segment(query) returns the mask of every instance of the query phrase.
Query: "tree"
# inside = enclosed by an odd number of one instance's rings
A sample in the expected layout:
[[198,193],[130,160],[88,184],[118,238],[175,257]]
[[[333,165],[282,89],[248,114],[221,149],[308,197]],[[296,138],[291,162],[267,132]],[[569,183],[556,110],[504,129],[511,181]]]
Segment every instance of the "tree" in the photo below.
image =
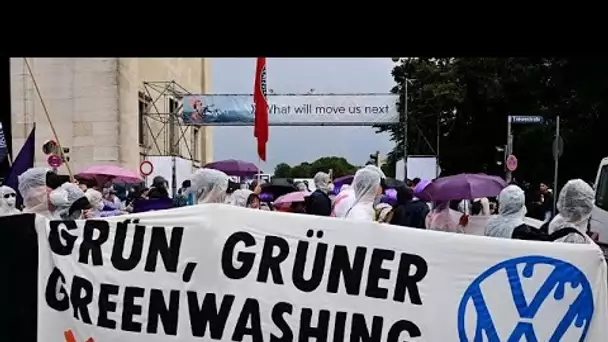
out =
[[[495,164],[495,147],[506,144],[507,115],[543,115],[547,120],[547,124],[531,126],[513,126],[514,151],[520,161],[515,177],[535,181],[552,180],[553,166],[551,148],[556,114],[560,115],[565,146],[560,168],[562,180],[577,177],[588,179],[594,174],[601,157],[608,155],[608,146],[596,143],[608,125],[608,117],[599,114],[607,110],[607,100],[604,95],[608,87],[605,80],[608,75],[608,64],[600,59],[535,58],[407,58],[394,68],[392,74],[397,84],[391,91],[399,94],[398,109],[403,112],[405,78],[411,79],[408,90],[409,107],[407,143],[409,154],[435,154],[437,135],[439,135],[440,164],[445,173],[480,172],[504,174],[504,170]],[[404,129],[402,124],[380,127],[378,131],[389,131],[396,144],[395,148],[389,155],[389,164],[403,157],[403,143]]]
[[291,178],[292,170],[291,166],[285,163],[280,163],[276,165],[274,172],[274,176],[280,178]]
[[308,178],[312,177],[311,174],[311,164],[307,163],[308,162],[304,162],[300,164],[295,166],[291,169],[291,177],[294,178]]
[[285,163],[278,164],[275,169],[275,176],[285,178],[312,178],[318,172],[328,172],[332,169],[334,177],[340,177],[346,175],[354,174],[358,168],[348,162],[345,158],[333,156],[331,157],[323,157],[316,160],[311,163],[305,162],[291,167]]

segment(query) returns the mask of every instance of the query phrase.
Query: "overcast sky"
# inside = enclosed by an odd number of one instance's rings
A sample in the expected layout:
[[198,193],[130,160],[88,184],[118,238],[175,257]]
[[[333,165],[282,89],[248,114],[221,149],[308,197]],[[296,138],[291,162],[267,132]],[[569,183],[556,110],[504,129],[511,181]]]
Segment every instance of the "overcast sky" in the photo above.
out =
[[[268,88],[277,93],[307,93],[311,88],[317,93],[388,93],[394,84],[391,74],[393,63],[390,58],[267,58],[267,76]],[[277,164],[283,162],[294,165],[304,161],[311,162],[320,157],[327,156],[343,156],[354,165],[363,165],[368,159],[370,154],[378,150],[385,155],[394,145],[390,140],[388,134],[375,134],[373,127],[275,127],[271,126],[267,151],[268,162],[261,168],[271,174]],[[255,65],[255,58],[213,58],[211,62],[211,93],[251,93],[253,88]],[[255,140],[253,136],[253,127],[214,127],[214,160],[220,160],[233,158],[258,163]]]

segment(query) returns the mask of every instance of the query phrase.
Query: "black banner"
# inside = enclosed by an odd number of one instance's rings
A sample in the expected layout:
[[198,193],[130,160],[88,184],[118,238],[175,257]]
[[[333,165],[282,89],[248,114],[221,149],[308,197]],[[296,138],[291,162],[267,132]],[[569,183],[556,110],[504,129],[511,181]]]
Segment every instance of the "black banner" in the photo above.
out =
[[2,341],[37,342],[37,304],[38,248],[34,213],[10,216],[0,217],[0,230],[2,234],[0,241],[0,332]]

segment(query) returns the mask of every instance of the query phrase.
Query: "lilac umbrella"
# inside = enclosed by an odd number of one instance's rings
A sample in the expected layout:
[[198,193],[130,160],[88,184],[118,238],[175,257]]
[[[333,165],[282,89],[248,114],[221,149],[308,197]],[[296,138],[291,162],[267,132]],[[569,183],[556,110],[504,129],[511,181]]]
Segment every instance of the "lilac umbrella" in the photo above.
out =
[[230,176],[234,176],[245,177],[252,176],[259,173],[259,169],[255,164],[239,160],[230,159],[226,160],[218,161],[206,164],[203,168],[215,169],[223,172]]
[[499,177],[482,174],[461,174],[457,175],[439,178],[429,184],[418,196],[420,199],[430,201],[444,201],[468,199],[497,196],[503,188],[507,186],[506,181]]
[[95,165],[84,169],[75,176],[85,179],[95,179],[99,184],[103,184],[109,181],[117,181],[127,183],[137,183],[142,181],[140,175],[133,171],[116,165]]
[[423,190],[425,190],[427,186],[431,184],[432,182],[428,180],[422,180],[415,186],[414,191],[414,193],[416,196],[420,194]]
[[354,178],[354,175],[347,175],[345,176],[344,176],[334,179],[333,182],[336,186],[338,185],[349,184],[349,186],[352,182]]

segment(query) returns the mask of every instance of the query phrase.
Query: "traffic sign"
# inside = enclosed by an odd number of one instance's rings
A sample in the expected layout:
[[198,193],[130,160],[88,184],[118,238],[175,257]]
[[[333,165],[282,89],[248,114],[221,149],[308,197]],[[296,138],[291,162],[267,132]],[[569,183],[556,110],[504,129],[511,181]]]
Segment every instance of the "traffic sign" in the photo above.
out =
[[518,161],[515,155],[509,155],[506,160],[506,166],[508,170],[512,172],[516,170],[518,165]]
[[152,163],[150,161],[146,160],[142,162],[141,163],[139,169],[141,174],[144,176],[149,176],[154,171],[154,167]]
[[563,139],[560,135],[559,140],[558,140],[554,138],[552,147],[553,157],[555,158],[559,158],[563,155],[564,141]]
[[544,118],[541,116],[516,115],[515,115],[511,116],[509,116],[511,123],[516,124],[541,124],[544,122]]
[[47,160],[47,164],[53,168],[59,168],[62,164],[63,162],[61,157],[57,155],[53,154],[52,154],[48,156]]
[[49,155],[57,153],[57,146],[58,148],[56,141],[52,140],[48,140],[43,144],[42,149],[42,150],[45,155]]

